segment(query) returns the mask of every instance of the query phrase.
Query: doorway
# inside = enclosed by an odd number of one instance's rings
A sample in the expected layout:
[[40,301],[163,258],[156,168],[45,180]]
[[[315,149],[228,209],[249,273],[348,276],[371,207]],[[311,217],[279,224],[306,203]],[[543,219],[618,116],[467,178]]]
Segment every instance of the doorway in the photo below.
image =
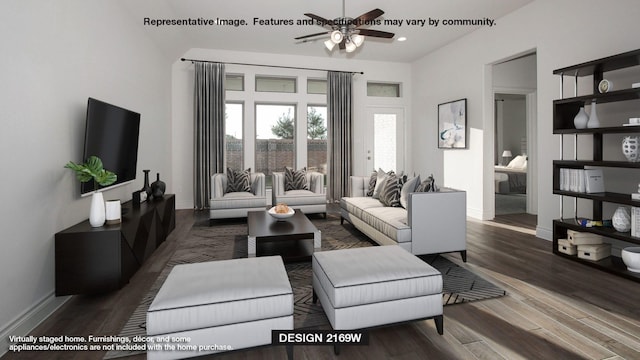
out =
[[536,53],[530,53],[493,65],[493,72],[494,128],[493,159],[494,171],[493,175],[494,183],[494,221],[535,230],[537,223],[537,177],[536,173],[537,119],[537,100]]
[[367,117],[370,130],[365,143],[366,149],[366,163],[367,169],[377,169],[381,168],[387,172],[392,170],[397,173],[404,171],[404,110],[401,108],[369,108],[367,111]]

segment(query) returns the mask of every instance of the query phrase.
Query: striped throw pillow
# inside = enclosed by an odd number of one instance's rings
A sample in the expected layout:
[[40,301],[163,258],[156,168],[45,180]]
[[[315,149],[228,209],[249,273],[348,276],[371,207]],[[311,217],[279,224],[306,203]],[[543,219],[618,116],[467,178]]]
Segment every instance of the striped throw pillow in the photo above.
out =
[[375,170],[374,169],[370,177],[368,185],[368,191],[366,192],[366,196],[370,197],[373,196],[377,179],[378,174],[379,173]]
[[309,190],[309,188],[306,176],[306,167],[300,170],[294,170],[289,167],[285,167],[285,174],[284,183],[285,191],[296,190]]
[[243,171],[238,171],[228,168],[227,169],[227,187],[224,193],[237,192],[251,192],[250,176],[251,168],[249,168]]
[[399,176],[392,174],[387,176],[385,184],[381,191],[380,196],[380,201],[383,205],[393,207],[401,207],[400,199],[400,195],[402,187],[406,180],[405,176]]

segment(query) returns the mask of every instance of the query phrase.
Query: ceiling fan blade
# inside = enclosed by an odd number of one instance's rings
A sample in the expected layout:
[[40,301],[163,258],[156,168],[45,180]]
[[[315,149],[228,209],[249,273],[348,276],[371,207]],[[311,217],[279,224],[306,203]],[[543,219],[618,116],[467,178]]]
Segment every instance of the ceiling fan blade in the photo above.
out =
[[326,35],[329,33],[325,31],[326,32],[322,32],[308,35],[297,37],[294,39],[297,40],[305,39],[322,35]]
[[346,47],[346,36],[339,44],[339,49],[344,50]]
[[366,13],[361,15],[355,19],[354,18],[354,23],[358,26],[363,23],[363,22],[368,21],[375,19],[384,14],[384,13],[385,12],[380,9],[376,8],[376,9],[370,11]]
[[396,35],[393,33],[383,31],[368,29],[358,29],[359,34],[365,36],[377,37],[384,38],[392,38]]
[[320,24],[320,25],[325,26],[331,26],[333,25],[333,21],[332,20],[328,20],[324,18],[314,14],[310,13],[305,13],[304,15],[313,19],[321,23]]

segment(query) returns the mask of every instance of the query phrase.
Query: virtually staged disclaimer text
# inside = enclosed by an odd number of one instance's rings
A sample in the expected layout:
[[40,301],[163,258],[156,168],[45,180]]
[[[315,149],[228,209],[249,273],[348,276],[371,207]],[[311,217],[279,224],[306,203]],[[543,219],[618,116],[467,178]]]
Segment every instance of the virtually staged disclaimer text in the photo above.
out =
[[9,351],[18,353],[28,351],[189,351],[193,352],[228,351],[233,349],[230,345],[210,344],[201,344],[197,345],[189,344],[192,338],[186,337],[154,336],[136,336],[132,337],[107,335],[108,336],[96,336],[92,335],[84,336],[63,336],[9,336]]
[[[323,22],[313,19],[286,19],[262,18],[254,17],[250,22],[245,19],[197,18],[171,19],[153,19],[146,16],[143,20],[144,26],[153,26],[157,27],[166,26],[217,26],[221,27],[228,26],[238,27],[243,26],[283,26],[328,25]],[[422,27],[455,26],[485,26],[492,27],[496,25],[495,20],[486,17],[470,19],[440,19],[428,17],[430,18],[400,19],[376,19],[355,23],[353,19],[345,19],[348,25],[353,25],[357,26],[366,25],[381,25],[401,27],[405,26]]]

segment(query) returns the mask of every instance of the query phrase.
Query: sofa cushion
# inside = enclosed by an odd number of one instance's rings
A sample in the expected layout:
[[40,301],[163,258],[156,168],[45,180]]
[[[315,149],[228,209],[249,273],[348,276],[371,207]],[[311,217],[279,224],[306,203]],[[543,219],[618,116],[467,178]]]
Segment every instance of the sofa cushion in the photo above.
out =
[[362,218],[362,211],[365,209],[375,207],[382,207],[384,206],[379,200],[368,197],[343,197],[340,202],[341,208],[359,218]]
[[309,190],[309,185],[307,180],[306,167],[300,170],[294,170],[289,167],[285,167],[284,188],[285,191],[296,190]]
[[266,207],[266,197],[259,197],[249,192],[231,192],[223,195],[223,197],[219,198],[210,199],[210,209],[232,209],[245,208]]
[[251,170],[250,168],[243,171],[237,171],[227,167],[227,186],[224,193],[241,192],[251,192],[251,184],[250,182],[251,176],[250,174]]
[[362,215],[358,217],[372,227],[399,243],[411,241],[411,229],[407,223],[407,210],[400,207],[370,207],[361,211]]
[[322,193],[315,193],[309,190],[290,190],[281,195],[276,198],[278,202],[283,202],[290,206],[307,205],[314,205],[319,204],[326,203],[326,194]]

